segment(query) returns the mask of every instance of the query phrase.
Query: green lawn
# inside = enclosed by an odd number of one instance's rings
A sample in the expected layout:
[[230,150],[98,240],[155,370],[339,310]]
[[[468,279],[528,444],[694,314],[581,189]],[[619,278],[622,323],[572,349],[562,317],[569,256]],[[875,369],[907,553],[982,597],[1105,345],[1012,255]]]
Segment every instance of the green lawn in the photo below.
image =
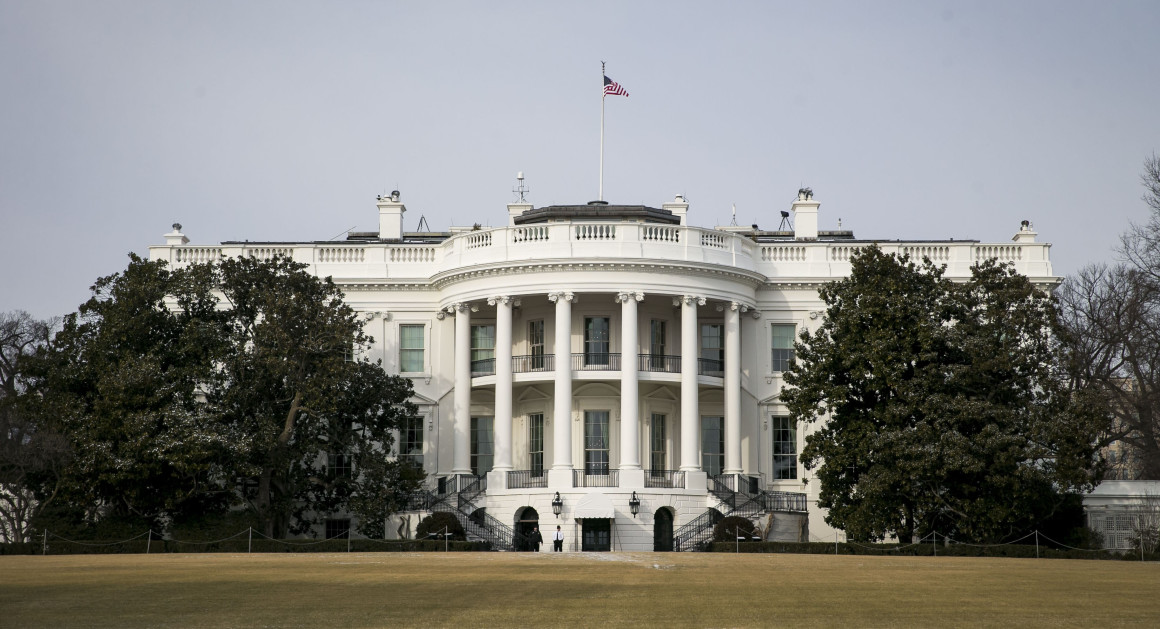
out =
[[338,553],[334,554],[188,554],[49,556],[0,556],[0,627],[274,627],[505,626],[536,627],[609,625],[703,627],[792,626],[1160,626],[1160,563],[1019,559],[660,553],[551,554],[511,553]]

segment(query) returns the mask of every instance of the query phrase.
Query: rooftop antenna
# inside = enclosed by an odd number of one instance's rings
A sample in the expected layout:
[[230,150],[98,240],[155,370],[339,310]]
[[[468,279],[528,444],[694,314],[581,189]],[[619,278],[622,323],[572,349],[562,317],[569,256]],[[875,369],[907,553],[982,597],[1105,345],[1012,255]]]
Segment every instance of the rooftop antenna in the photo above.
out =
[[348,234],[358,226],[351,226],[353,227],[347,229],[331,238],[330,241],[333,241],[337,239],[345,234]]
[[[432,231],[429,226],[425,218],[425,215],[421,215],[416,231],[420,233],[428,232]],[[426,229],[423,228],[426,227]]]
[[517,172],[517,187],[512,190],[518,196],[518,203],[526,203],[526,193],[531,190],[524,184],[524,174],[522,171]]
[[736,219],[736,207],[735,203],[733,204],[732,205],[732,219],[730,225],[732,226],[736,226],[738,225]]
[[781,221],[777,231],[792,231],[793,229],[792,223],[790,223],[789,216],[790,216],[788,211],[783,210],[780,212],[781,216]]

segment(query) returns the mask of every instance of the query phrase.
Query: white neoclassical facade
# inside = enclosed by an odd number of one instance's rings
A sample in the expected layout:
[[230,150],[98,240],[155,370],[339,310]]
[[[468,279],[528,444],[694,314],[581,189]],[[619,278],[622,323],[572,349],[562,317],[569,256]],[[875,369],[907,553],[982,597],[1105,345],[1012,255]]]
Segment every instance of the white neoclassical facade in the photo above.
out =
[[[774,231],[735,226],[704,228],[688,225],[689,205],[681,196],[659,208],[593,203],[575,206],[508,205],[507,226],[418,233],[403,232],[404,207],[397,192],[378,200],[379,231],[349,234],[344,242],[226,242],[219,245],[192,245],[177,226],[149,256],[178,265],[230,256],[290,256],[320,276],[331,276],[364,319],[375,344],[362,350],[392,372],[413,379],[418,416],[399,434],[398,453],[421,465],[428,475],[430,492],[388,527],[405,535],[427,510],[455,512],[471,533],[503,548],[521,547],[523,533],[538,525],[546,541],[560,525],[567,550],[688,550],[703,542],[722,515],[742,515],[760,524],[769,539],[835,540],[816,504],[818,486],[797,461],[806,428],[792,424],[778,398],[796,334],[821,324],[822,307],[817,288],[849,274],[851,254],[872,241],[856,240],[850,231],[818,231],[818,202],[804,189],[792,204],[793,228]],[[1010,242],[987,244],[976,241],[876,241],[882,249],[945,263],[948,277],[968,277],[972,264],[991,257],[1010,262],[1037,283],[1055,283],[1048,250],[1025,220]]]

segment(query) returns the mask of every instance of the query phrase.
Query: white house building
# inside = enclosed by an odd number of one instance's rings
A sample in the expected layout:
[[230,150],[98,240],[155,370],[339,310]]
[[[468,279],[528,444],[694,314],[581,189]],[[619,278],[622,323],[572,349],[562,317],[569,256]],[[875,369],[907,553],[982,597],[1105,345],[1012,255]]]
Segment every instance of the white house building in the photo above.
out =
[[[817,288],[849,274],[851,254],[872,241],[856,240],[850,231],[819,231],[819,202],[804,188],[792,204],[793,228],[776,231],[734,226],[706,228],[689,225],[689,204],[679,196],[659,208],[595,203],[573,206],[507,205],[507,226],[418,233],[403,232],[404,206],[397,192],[378,199],[379,231],[349,234],[343,242],[225,242],[219,245],[192,245],[176,225],[164,244],[150,248],[150,258],[178,265],[235,256],[289,256],[320,276],[331,276],[364,318],[375,345],[364,350],[387,370],[413,379],[418,416],[400,433],[399,454],[418,462],[429,476],[430,495],[401,517],[403,535],[429,509],[455,512],[471,533],[502,547],[520,547],[521,533],[538,524],[546,540],[561,525],[567,550],[689,550],[707,539],[713,524],[726,514],[745,515],[761,525],[770,539],[835,539],[816,504],[818,486],[796,460],[803,445],[803,429],[790,421],[778,397],[797,333],[820,326],[823,306]],[[946,264],[948,277],[968,277],[972,264],[990,257],[1009,262],[1037,283],[1055,283],[1048,250],[1025,220],[1011,242],[986,244],[975,241],[876,241],[880,248]]]

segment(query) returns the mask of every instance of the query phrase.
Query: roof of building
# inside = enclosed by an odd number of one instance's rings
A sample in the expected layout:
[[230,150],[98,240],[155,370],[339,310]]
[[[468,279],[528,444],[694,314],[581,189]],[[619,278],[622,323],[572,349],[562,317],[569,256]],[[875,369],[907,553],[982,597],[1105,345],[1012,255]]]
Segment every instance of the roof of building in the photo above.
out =
[[640,205],[613,205],[597,201],[582,205],[554,205],[528,210],[513,218],[515,225],[533,224],[566,219],[619,220],[635,220],[649,223],[670,224],[675,225],[680,224],[680,217],[673,215],[671,211]]

